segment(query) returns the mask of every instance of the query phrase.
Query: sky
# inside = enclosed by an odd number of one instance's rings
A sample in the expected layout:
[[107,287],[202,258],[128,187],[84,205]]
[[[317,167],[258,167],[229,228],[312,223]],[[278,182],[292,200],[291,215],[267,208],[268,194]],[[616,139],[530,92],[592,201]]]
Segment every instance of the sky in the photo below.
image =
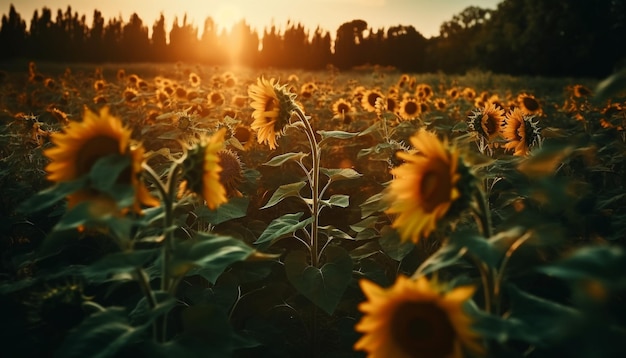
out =
[[412,26],[426,38],[439,35],[439,26],[469,6],[475,6],[494,10],[502,0],[109,0],[97,2],[90,0],[0,0],[0,10],[3,15],[8,14],[11,4],[26,22],[28,27],[36,9],[40,11],[45,7],[51,8],[54,18],[59,8],[64,12],[70,5],[73,13],[86,16],[88,26],[92,25],[93,10],[98,9],[106,20],[121,17],[125,23],[134,12],[138,15],[151,32],[152,26],[162,13],[166,21],[166,31],[170,30],[176,16],[181,24],[186,13],[188,22],[194,25],[201,34],[206,17],[211,17],[221,29],[230,29],[233,23],[243,19],[262,36],[263,30],[275,25],[278,30],[285,30],[288,19],[293,23],[300,23],[311,33],[318,27],[334,36],[340,25],[355,19],[365,20],[370,28],[377,29],[400,25]]

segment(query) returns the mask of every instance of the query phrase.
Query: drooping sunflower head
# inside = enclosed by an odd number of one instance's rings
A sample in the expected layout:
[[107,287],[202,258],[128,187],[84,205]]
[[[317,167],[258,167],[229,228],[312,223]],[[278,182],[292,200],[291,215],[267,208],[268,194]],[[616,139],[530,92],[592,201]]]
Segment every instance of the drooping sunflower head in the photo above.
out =
[[394,177],[386,192],[386,199],[390,204],[385,213],[397,214],[391,226],[398,230],[402,241],[412,241],[416,243],[423,237],[429,236],[436,228],[438,221],[445,217],[451,206],[462,194],[459,189],[459,184],[461,177],[459,170],[459,153],[457,149],[448,145],[447,141],[440,141],[435,134],[422,128],[409,139],[417,153],[399,152],[395,155],[405,163],[392,169],[391,173]]
[[[48,180],[59,183],[72,181],[82,178],[90,173],[97,161],[111,155],[118,155],[129,159],[129,167],[122,172],[118,179],[119,184],[127,184],[133,187],[135,195],[133,208],[136,212],[140,212],[140,204],[152,206],[158,205],[158,201],[152,196],[140,179],[144,153],[143,146],[131,142],[131,130],[124,127],[120,119],[110,114],[109,109],[105,106],[97,113],[92,112],[86,107],[82,122],[70,122],[63,132],[51,134],[51,141],[55,146],[44,151],[44,153],[51,161],[45,168],[48,173]],[[69,195],[68,196],[68,207],[72,207],[83,201],[98,200],[107,195],[89,184],[85,187]]]
[[267,143],[271,149],[277,148],[277,140],[284,132],[287,126],[290,122],[291,114],[298,106],[295,101],[296,95],[292,93],[284,86],[278,85],[274,79],[268,80],[261,77],[257,81],[257,83],[249,86],[248,91],[248,95],[251,100],[251,106],[254,110],[252,114],[253,120],[251,128],[257,132],[257,139],[259,143]]
[[222,171],[219,173],[220,181],[225,188],[227,197],[242,197],[242,193],[238,189],[239,185],[244,181],[243,165],[238,155],[234,152],[228,149],[224,149],[218,152],[219,160]]
[[473,319],[464,311],[463,305],[470,300],[475,290],[474,286],[461,286],[445,292],[442,288],[425,277],[413,279],[400,275],[392,287],[383,288],[367,280],[360,280],[361,288],[367,299],[358,306],[364,315],[354,328],[364,335],[354,344],[354,349],[366,351],[371,358],[398,357],[463,357],[464,350],[479,355],[484,354],[485,350],[481,343],[481,336],[472,330]]
[[187,148],[186,155],[182,162],[182,179],[180,187],[180,193],[189,191],[203,198],[206,204],[210,209],[214,209],[227,201],[226,190],[220,179],[222,169],[219,152],[223,149],[226,128],[224,127],[210,136],[201,138],[198,142]]
[[515,156],[523,156],[528,155],[531,145],[536,145],[541,143],[541,138],[539,134],[538,122],[534,121],[533,122],[534,116],[524,113],[521,109],[516,107],[506,115],[502,130],[503,135],[507,142],[504,147],[507,150],[512,150]]

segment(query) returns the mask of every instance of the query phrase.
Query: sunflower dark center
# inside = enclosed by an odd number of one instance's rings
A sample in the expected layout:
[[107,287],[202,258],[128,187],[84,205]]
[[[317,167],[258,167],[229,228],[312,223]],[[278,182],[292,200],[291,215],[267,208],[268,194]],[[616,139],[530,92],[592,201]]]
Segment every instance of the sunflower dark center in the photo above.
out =
[[524,107],[530,111],[535,111],[539,109],[540,107],[538,101],[531,97],[524,97],[522,101]]
[[448,166],[442,161],[436,160],[429,163],[430,168],[423,173],[419,187],[419,197],[421,200],[421,205],[426,212],[430,213],[441,204],[450,200],[450,195],[452,188],[451,179]]
[[340,103],[337,108],[338,113],[345,113],[349,112],[350,108],[348,104],[344,103]]
[[92,138],[83,145],[77,152],[76,162],[75,165],[77,176],[81,176],[89,173],[94,164],[100,159],[111,154],[119,154],[119,141],[114,138],[106,136],[101,136]]
[[445,357],[453,353],[456,337],[455,331],[446,313],[438,306],[431,302],[406,302],[399,305],[393,313],[390,323],[391,331],[391,335],[398,346],[400,348],[411,357]]
[[376,101],[380,96],[379,94],[375,93],[370,93],[367,98],[368,103],[373,107],[375,106],[376,102]]
[[492,136],[493,135],[497,132],[499,123],[498,119],[494,116],[489,114],[484,117],[482,122],[483,128],[485,132],[488,136]]
[[408,101],[404,106],[404,111],[409,115],[413,115],[418,113],[418,111],[419,107],[418,107],[417,103],[416,103],[412,101]]

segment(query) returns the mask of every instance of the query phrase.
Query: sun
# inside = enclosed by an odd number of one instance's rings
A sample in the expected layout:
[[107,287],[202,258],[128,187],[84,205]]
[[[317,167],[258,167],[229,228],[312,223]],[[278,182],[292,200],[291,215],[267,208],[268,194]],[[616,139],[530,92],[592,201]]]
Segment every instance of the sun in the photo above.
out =
[[217,8],[214,15],[214,21],[221,31],[223,30],[230,31],[235,24],[242,19],[242,13],[239,7],[233,4],[227,4],[221,3]]

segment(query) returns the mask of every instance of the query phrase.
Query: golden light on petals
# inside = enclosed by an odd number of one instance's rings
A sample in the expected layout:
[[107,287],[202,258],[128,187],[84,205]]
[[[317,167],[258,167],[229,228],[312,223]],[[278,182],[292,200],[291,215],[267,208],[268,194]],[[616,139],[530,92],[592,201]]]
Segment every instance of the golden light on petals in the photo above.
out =
[[[143,146],[131,143],[131,130],[124,127],[120,119],[110,114],[108,107],[103,107],[97,114],[85,108],[83,122],[70,122],[63,132],[51,134],[51,141],[55,146],[44,151],[44,153],[51,161],[45,168],[48,173],[48,180],[59,183],[76,180],[90,173],[93,166],[98,160],[108,155],[117,154],[131,157],[131,167],[120,175],[125,177],[119,178],[135,188],[135,200],[133,208],[136,212],[140,212],[140,203],[151,206],[158,205],[158,201],[151,195],[146,187],[140,180],[144,151]],[[96,199],[103,195],[94,188],[84,188],[68,196],[68,204],[70,208],[82,201]]]
[[517,97],[517,102],[519,106],[525,114],[533,115],[537,115],[542,113],[542,109],[540,104],[538,100],[536,99],[534,95],[526,93],[520,93]]
[[289,92],[285,86],[279,86],[274,79],[268,80],[259,77],[256,84],[249,85],[248,94],[251,100],[251,106],[254,110],[252,114],[253,120],[251,127],[257,134],[257,139],[259,143],[267,143],[271,149],[277,148],[277,140],[282,134],[289,122],[292,112],[297,106],[294,101],[295,95]]
[[182,163],[183,173],[180,188],[180,192],[190,191],[202,197],[207,205],[210,209],[215,209],[220,205],[227,202],[226,190],[220,180],[220,174],[222,171],[219,152],[223,149],[226,128],[222,128],[210,136],[202,137],[199,142],[188,148],[186,156]]
[[398,115],[404,120],[409,120],[417,118],[421,112],[421,106],[419,102],[413,97],[405,97],[399,104]]
[[378,98],[382,98],[384,97],[381,91],[380,91],[376,89],[371,89],[373,90],[368,90],[363,93],[363,96],[361,100],[361,104],[366,111],[371,112],[375,112],[376,110],[376,101]]
[[463,304],[471,298],[475,290],[473,286],[458,287],[446,292],[425,277],[413,279],[400,275],[391,287],[383,288],[372,282],[365,280],[360,280],[360,286],[367,299],[358,306],[364,315],[354,328],[364,334],[355,344],[353,349],[366,351],[369,358],[436,357],[462,357],[465,350],[481,356],[486,352],[480,341],[481,336],[471,329],[473,319],[463,311]]
[[423,237],[427,237],[436,227],[437,222],[446,215],[453,201],[460,197],[460,193],[457,184],[461,176],[457,171],[459,157],[456,149],[447,147],[447,142],[440,141],[435,134],[421,129],[411,137],[411,142],[418,153],[397,152],[397,157],[405,162],[390,171],[394,177],[386,194],[391,206],[385,211],[390,214],[397,214],[391,226],[397,229],[402,240],[417,242]]

